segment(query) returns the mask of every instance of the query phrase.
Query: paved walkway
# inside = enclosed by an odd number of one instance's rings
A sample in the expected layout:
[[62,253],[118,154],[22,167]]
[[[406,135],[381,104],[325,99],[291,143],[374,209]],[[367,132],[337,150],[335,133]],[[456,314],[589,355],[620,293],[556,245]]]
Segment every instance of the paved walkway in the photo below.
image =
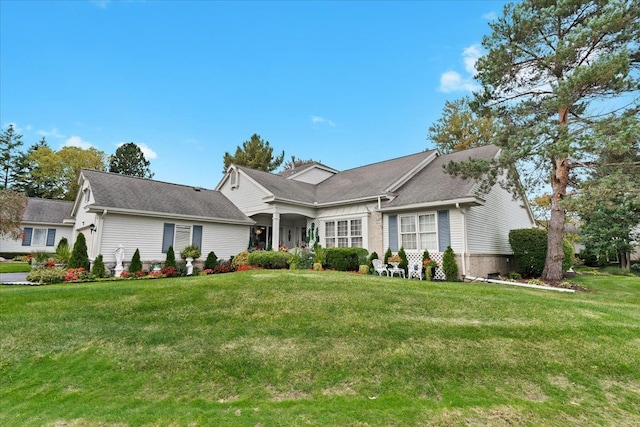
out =
[[0,284],[31,284],[25,279],[28,273],[0,273]]

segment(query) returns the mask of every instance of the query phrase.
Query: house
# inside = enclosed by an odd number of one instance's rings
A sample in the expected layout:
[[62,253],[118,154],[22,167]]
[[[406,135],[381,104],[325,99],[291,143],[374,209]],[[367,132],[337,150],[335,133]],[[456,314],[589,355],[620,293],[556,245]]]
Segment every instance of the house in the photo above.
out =
[[[251,228],[251,244],[260,248],[294,247],[302,246],[311,231],[323,247],[363,247],[381,256],[388,247],[395,253],[403,246],[410,260],[420,261],[425,250],[441,265],[443,251],[450,245],[458,257],[461,275],[485,276],[494,272],[506,273],[512,269],[512,252],[507,236],[511,229],[536,227],[526,200],[514,201],[511,194],[496,184],[484,198],[476,195],[477,183],[448,175],[442,167],[450,161],[460,161],[475,158],[489,160],[500,154],[497,147],[490,145],[440,156],[436,150],[422,152],[344,171],[338,171],[315,162],[287,174],[274,174],[232,164],[216,188],[255,223]],[[442,270],[438,268],[435,278],[444,278]]]
[[[212,250],[220,258],[227,259],[250,247],[277,250],[280,244],[289,248],[302,247],[311,236],[324,247],[362,247],[381,256],[389,247],[394,253],[403,247],[411,261],[421,261],[425,249],[441,265],[443,251],[450,245],[456,254],[461,275],[484,276],[496,272],[504,274],[513,269],[508,234],[511,229],[536,227],[526,200],[514,200],[511,194],[497,184],[484,196],[476,195],[477,183],[448,175],[442,167],[450,161],[462,161],[471,158],[489,160],[500,154],[497,147],[491,145],[443,155],[434,150],[421,152],[343,171],[339,171],[317,162],[306,163],[297,169],[277,174],[232,164],[214,190],[175,184],[92,170],[83,169],[79,177],[79,192],[73,205],[52,222],[59,225],[54,237],[44,236],[45,245],[65,234],[71,245],[80,231],[85,235],[90,260],[102,253],[105,263],[115,264],[115,250],[122,245],[127,262],[138,248],[143,262],[165,259],[168,247],[173,245],[176,255],[189,244],[199,245],[204,258]],[[29,229],[46,229],[25,215],[25,237]],[[31,242],[43,243],[42,231],[31,232]],[[444,278],[442,270],[437,268],[436,278]]]
[[75,220],[74,233],[82,232],[85,236],[90,260],[102,253],[105,263],[116,263],[115,250],[122,245],[125,251],[125,261],[130,261],[137,248],[144,263],[153,260],[165,261],[168,246],[173,246],[177,258],[184,247],[193,244],[199,246],[204,257],[213,250],[219,258],[227,259],[246,249],[250,230],[254,222],[245,215],[220,192],[206,189],[99,171],[83,169],[79,177],[79,191],[71,212]]
[[0,238],[0,252],[4,254],[46,252],[53,252],[62,238],[66,238],[71,245],[73,241],[73,229],[74,221],[71,215],[73,202],[57,200],[33,198],[28,198],[21,226],[23,231],[21,239],[14,240],[8,237]]

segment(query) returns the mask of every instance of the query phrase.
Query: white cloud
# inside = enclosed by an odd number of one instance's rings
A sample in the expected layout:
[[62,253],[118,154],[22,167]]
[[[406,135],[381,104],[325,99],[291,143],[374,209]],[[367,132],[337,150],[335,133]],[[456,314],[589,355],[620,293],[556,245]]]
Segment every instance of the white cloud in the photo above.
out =
[[[156,159],[157,157],[157,153],[152,149],[150,147],[143,143],[134,143],[140,149],[144,156],[146,160]],[[125,142],[121,142],[117,144],[118,148],[125,144],[128,144]]]
[[456,71],[451,70],[441,74],[439,90],[446,93],[461,91],[472,92],[480,89],[480,85],[473,80],[473,78],[476,72],[475,65],[477,61],[482,55],[481,45],[475,44],[464,49],[462,55],[466,76]]
[[86,141],[82,140],[82,138],[78,136],[72,135],[71,137],[67,139],[63,145],[63,146],[78,147],[86,150],[87,149],[91,148],[94,146],[92,144]]
[[320,124],[325,123],[330,126],[334,127],[336,126],[334,122],[331,120],[329,120],[319,116],[312,115],[311,118],[311,122],[314,124]]
[[482,15],[482,17],[483,19],[492,21],[497,19],[498,18],[498,14],[494,11],[492,11]]
[[65,135],[61,134],[58,129],[55,127],[48,131],[46,130],[40,130],[36,131],[36,135],[37,134],[44,137],[52,137],[56,138],[61,139],[65,137]]
[[99,8],[104,9],[106,9],[111,0],[92,0],[91,2]]

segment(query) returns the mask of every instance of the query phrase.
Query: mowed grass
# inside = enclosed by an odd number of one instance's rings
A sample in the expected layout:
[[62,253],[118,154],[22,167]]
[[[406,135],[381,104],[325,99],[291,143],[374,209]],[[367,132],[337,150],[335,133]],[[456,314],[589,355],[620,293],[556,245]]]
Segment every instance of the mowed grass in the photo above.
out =
[[332,425],[372,426],[529,425],[640,425],[640,279],[629,277],[588,277],[577,279],[593,292],[570,294],[486,284],[434,283],[332,272],[249,271],[238,273],[188,278],[58,285],[39,287],[0,287],[0,426],[92,426],[185,425],[265,426]]
[[27,272],[31,272],[31,265],[25,262],[0,262],[0,273],[6,273]]

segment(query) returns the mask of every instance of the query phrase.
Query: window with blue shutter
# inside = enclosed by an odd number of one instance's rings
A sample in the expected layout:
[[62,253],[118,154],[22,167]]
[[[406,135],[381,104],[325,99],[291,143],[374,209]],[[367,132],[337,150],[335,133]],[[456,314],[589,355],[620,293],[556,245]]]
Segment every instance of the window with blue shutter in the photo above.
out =
[[389,226],[388,225],[389,231],[389,247],[393,253],[399,251],[398,244],[398,232],[397,215],[390,215],[388,220]]
[[25,227],[23,231],[22,247],[23,246],[30,246],[33,232],[33,228],[29,227]]
[[195,225],[193,226],[192,235],[192,245],[193,245],[197,246],[202,252],[202,241],[203,227],[199,225]]
[[450,229],[449,212],[448,210],[437,211],[438,217],[438,235],[439,251],[444,252],[447,247],[451,245]]
[[46,244],[46,246],[53,246],[55,245],[56,229],[48,229]]
[[165,223],[164,226],[163,234],[162,253],[167,253],[169,247],[173,245],[174,240],[174,236],[175,224],[169,223]]

